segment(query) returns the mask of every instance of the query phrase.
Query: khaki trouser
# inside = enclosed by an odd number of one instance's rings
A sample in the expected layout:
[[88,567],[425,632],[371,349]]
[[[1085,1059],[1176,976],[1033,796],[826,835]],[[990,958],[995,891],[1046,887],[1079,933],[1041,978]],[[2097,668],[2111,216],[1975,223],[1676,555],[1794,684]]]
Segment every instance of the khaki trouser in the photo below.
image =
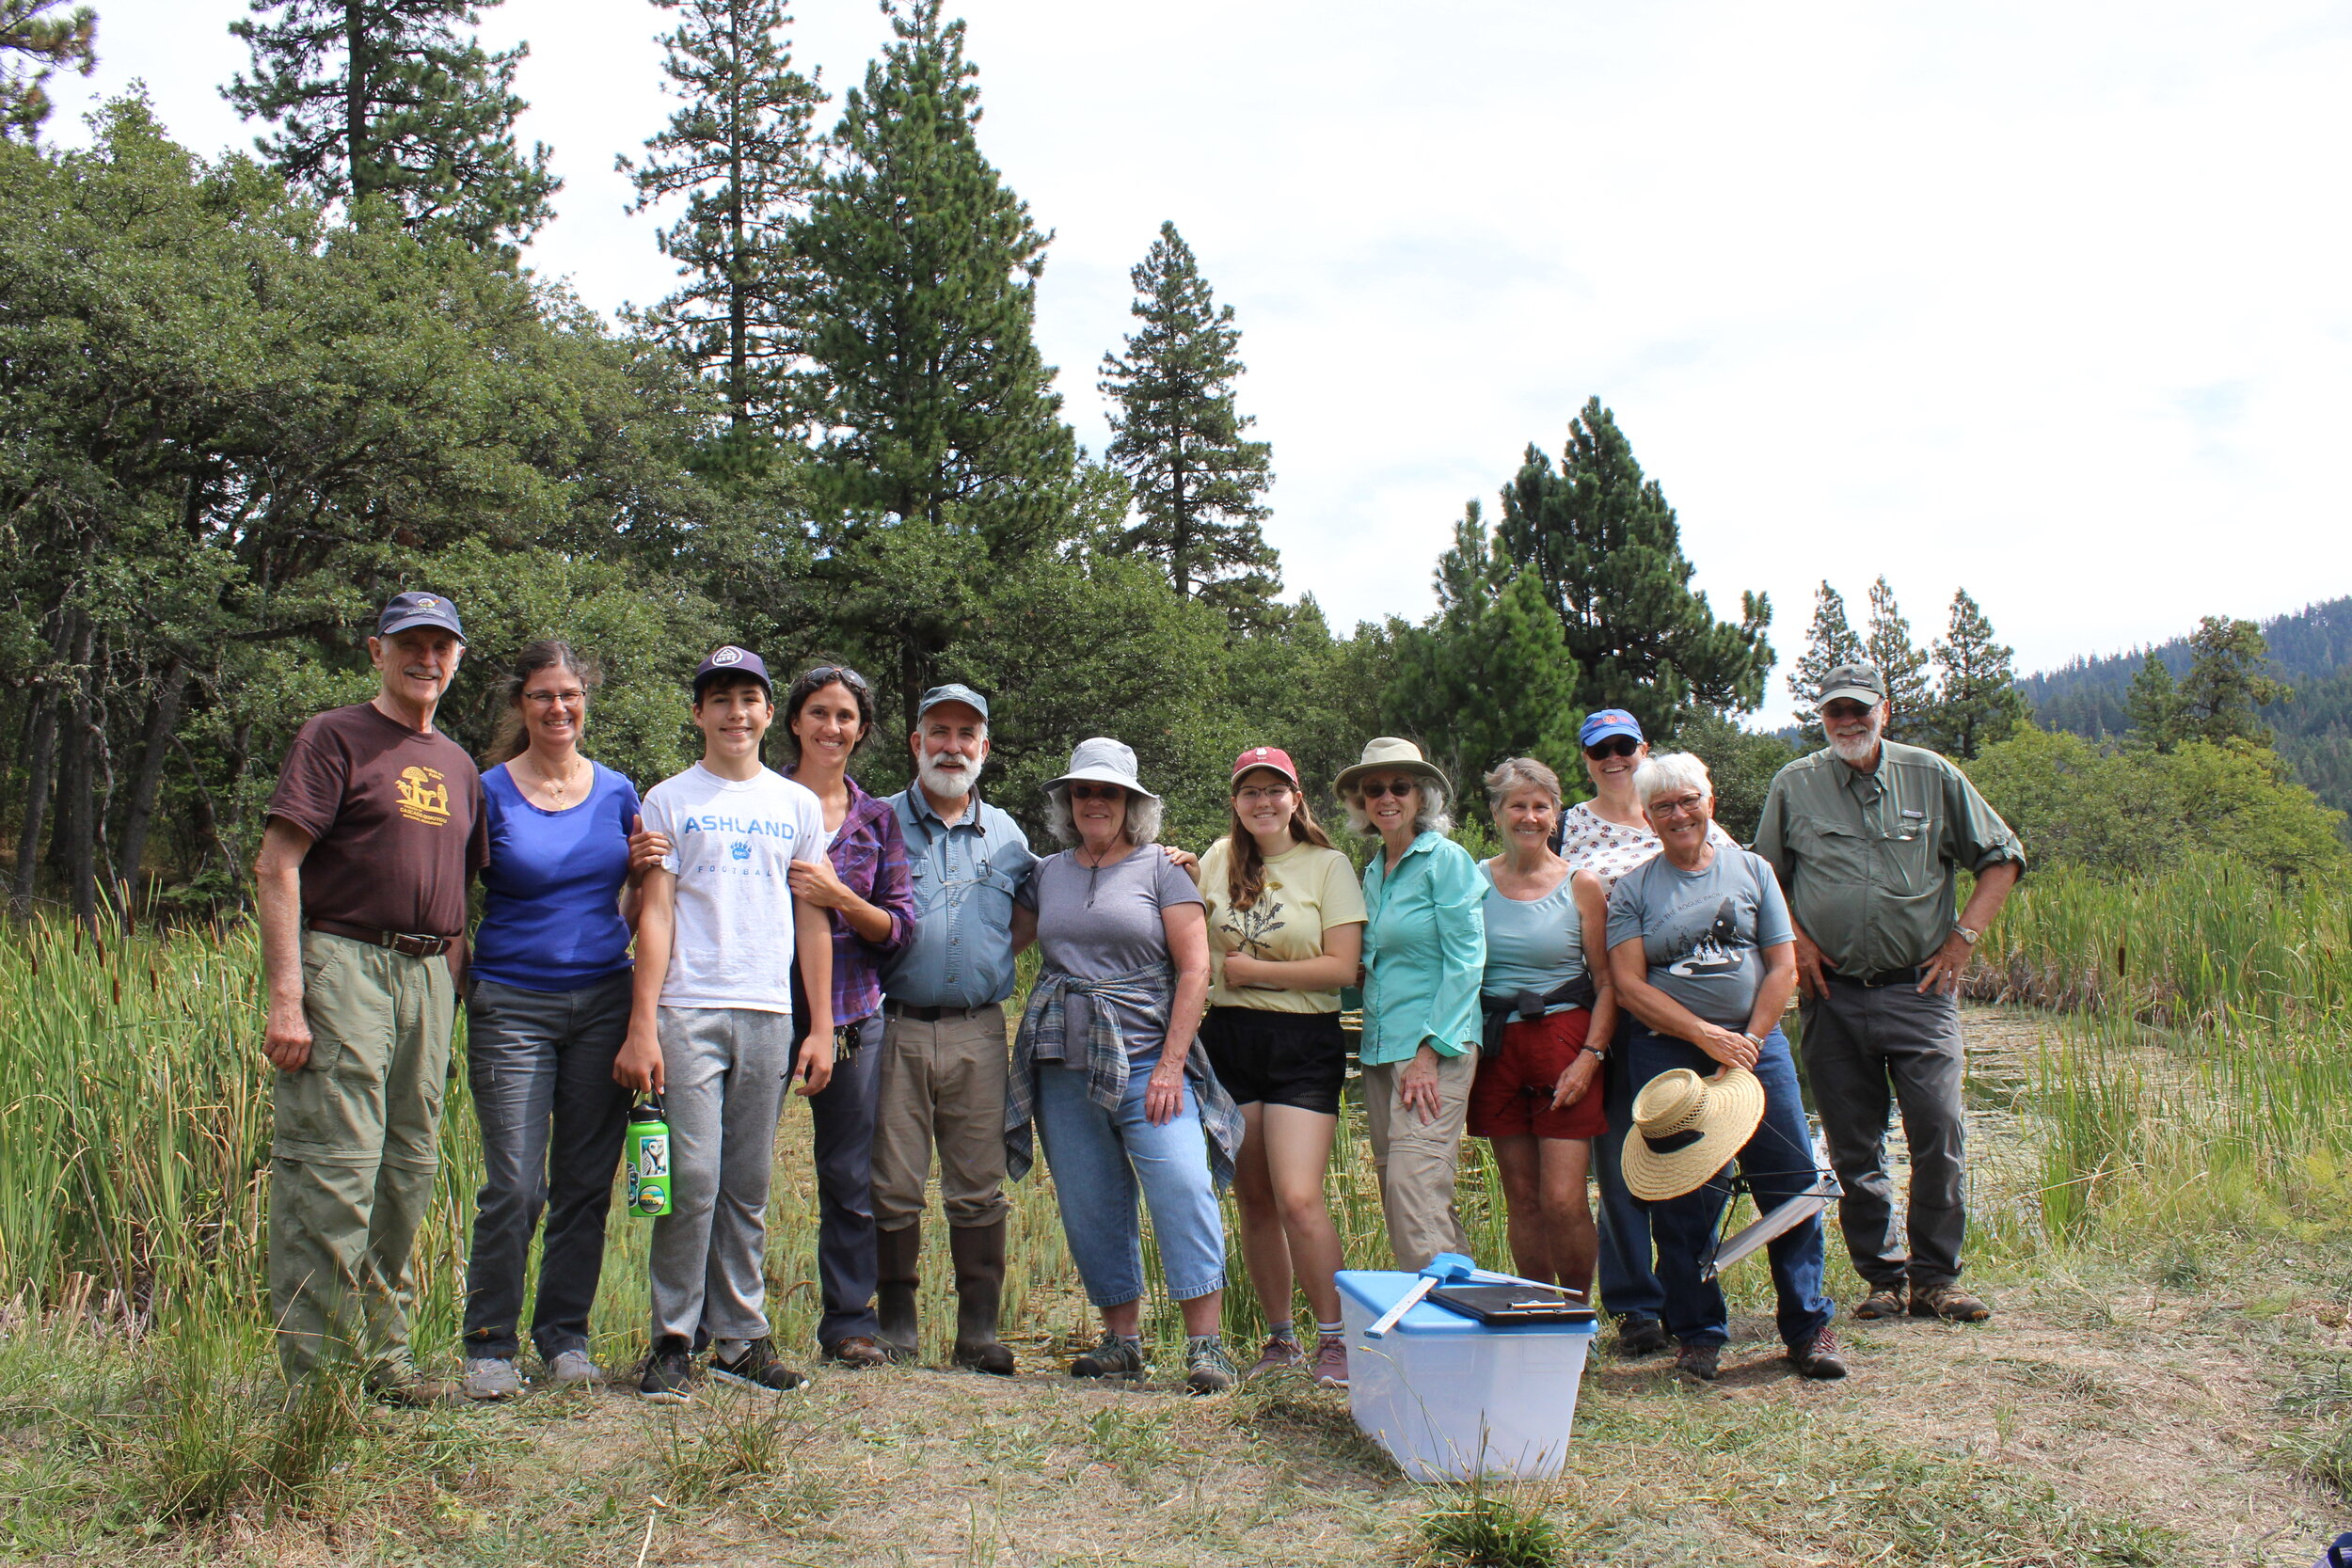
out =
[[411,1248],[431,1201],[453,1019],[453,988],[446,958],[416,958],[332,934],[305,930],[301,942],[306,1014],[313,1042],[306,1067],[274,1074],[275,1131],[270,1207],[269,1277],[281,1366],[291,1383],[333,1351],[344,1347],[373,1362],[406,1357]]
[[1010,1212],[1002,1189],[1005,1174],[1005,1107],[1009,1069],[1009,1050],[1002,1007],[993,1005],[967,1018],[947,1017],[930,1022],[898,1014],[885,1017],[872,1168],[873,1207],[878,1228],[895,1231],[921,1221],[933,1143],[939,1149],[943,1205],[949,1226],[970,1227],[993,1224]]
[[1404,1106],[1397,1091],[1407,1061],[1363,1068],[1362,1097],[1392,1252],[1399,1269],[1417,1272],[1439,1252],[1470,1253],[1469,1243],[1455,1206],[1456,1171],[1470,1090],[1476,1072],[1478,1053],[1473,1049],[1455,1055],[1438,1055],[1438,1115],[1424,1124],[1420,1111]]

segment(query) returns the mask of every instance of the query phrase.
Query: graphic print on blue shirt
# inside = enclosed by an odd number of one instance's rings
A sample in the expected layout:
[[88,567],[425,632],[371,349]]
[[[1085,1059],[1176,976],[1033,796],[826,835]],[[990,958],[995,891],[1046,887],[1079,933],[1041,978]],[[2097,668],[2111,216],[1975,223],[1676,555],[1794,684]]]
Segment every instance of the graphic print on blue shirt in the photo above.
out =
[[1705,931],[1693,939],[1688,952],[1668,966],[1670,974],[1686,978],[1737,972],[1744,958],[1733,901],[1726,897],[1718,906],[1712,922]]

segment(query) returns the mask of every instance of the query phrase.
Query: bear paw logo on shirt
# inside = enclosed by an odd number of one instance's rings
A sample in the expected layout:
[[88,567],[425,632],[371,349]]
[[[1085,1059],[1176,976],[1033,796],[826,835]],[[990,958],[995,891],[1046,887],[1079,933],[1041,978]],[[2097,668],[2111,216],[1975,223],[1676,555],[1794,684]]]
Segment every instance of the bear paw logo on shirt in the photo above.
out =
[[739,862],[748,860],[751,855],[751,846],[748,840],[739,838],[730,845],[729,853],[733,859]]
[[394,781],[401,816],[409,820],[435,826],[446,825],[450,817],[449,789],[440,771],[427,767],[413,765],[403,769]]

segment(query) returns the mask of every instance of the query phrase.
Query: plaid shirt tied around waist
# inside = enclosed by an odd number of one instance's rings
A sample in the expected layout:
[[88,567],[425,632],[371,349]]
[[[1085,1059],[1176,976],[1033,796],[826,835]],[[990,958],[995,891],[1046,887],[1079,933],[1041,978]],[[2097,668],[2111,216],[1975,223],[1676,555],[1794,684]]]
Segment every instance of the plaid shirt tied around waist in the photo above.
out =
[[[1106,977],[1087,979],[1052,970],[1040,974],[1016,1037],[1007,1096],[1005,1129],[1008,1178],[1020,1180],[1033,1166],[1034,1079],[1038,1047],[1042,1041],[1067,1061],[1067,1003],[1073,994],[1133,1008],[1147,1015],[1165,1033],[1173,1002],[1173,975],[1164,962]],[[1196,1033],[1185,1060],[1184,1075],[1197,1104],[1208,1143],[1213,1178],[1220,1188],[1230,1183],[1245,1129],[1237,1108],[1210,1068],[1206,1053]],[[1106,1113],[1117,1113],[1127,1090],[1132,1064],[1110,1006],[1089,1007],[1090,1020],[1084,1044],[1089,1100]]]

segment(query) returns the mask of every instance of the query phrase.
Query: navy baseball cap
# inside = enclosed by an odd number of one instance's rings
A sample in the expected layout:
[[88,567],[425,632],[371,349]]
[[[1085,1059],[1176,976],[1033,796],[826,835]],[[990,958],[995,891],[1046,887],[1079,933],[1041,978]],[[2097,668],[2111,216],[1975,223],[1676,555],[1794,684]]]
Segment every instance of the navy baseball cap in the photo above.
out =
[[411,591],[396,594],[380,612],[375,636],[383,639],[418,626],[433,626],[448,630],[463,644],[467,641],[454,605],[445,596]]
[[717,678],[737,673],[748,674],[758,680],[773,701],[772,682],[763,660],[754,652],[730,644],[716,649],[703,660],[696,673],[693,684],[693,695],[698,702],[708,685]]
[[915,716],[917,724],[933,706],[949,702],[960,703],[974,708],[985,723],[991,718],[987,698],[962,683],[947,683],[930,689],[922,695]]
[[1627,736],[1640,742],[1645,738],[1638,721],[1628,711],[1616,707],[1591,712],[1583,721],[1579,731],[1579,746],[1587,747],[1601,739],[1617,736]]

